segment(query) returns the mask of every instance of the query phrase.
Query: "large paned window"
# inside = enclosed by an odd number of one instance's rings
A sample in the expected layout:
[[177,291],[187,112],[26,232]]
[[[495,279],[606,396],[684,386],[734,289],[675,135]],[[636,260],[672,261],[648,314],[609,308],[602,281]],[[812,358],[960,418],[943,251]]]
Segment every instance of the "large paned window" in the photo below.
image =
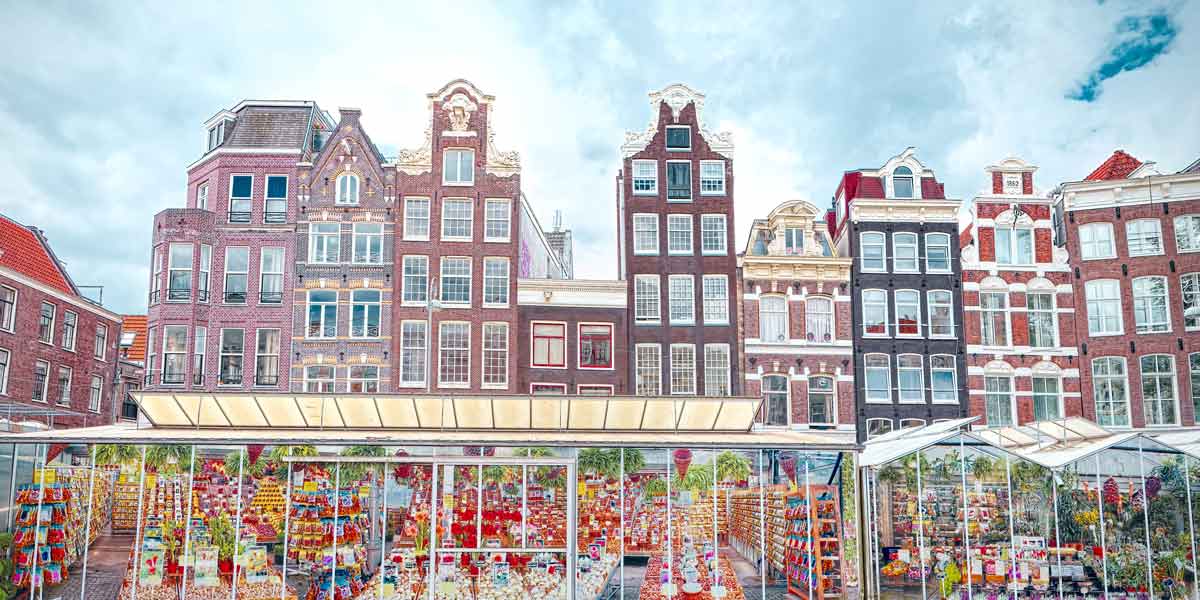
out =
[[265,210],[263,218],[265,223],[282,223],[286,221],[287,213],[288,179],[287,175],[268,175],[265,196]]
[[566,325],[561,323],[533,322],[532,327],[532,366],[542,368],[564,368],[566,364]]
[[1036,376],[1032,378],[1034,421],[1041,421],[1055,420],[1062,418],[1061,383],[1059,377],[1040,377]]
[[16,289],[0,286],[0,330],[8,331],[10,332],[14,330],[15,322],[17,295]]
[[351,321],[350,336],[357,338],[376,338],[380,336],[381,326],[382,293],[378,290],[351,290]]
[[11,354],[9,350],[4,349],[0,349],[0,394],[7,394],[8,377],[11,358]]
[[212,245],[200,244],[200,257],[197,300],[201,302],[208,302],[210,294],[212,253]]
[[1123,333],[1123,322],[1119,282],[1115,280],[1093,280],[1085,283],[1085,290],[1088,325],[1088,331],[1090,335],[1115,335]]
[[402,299],[403,303],[423,305],[427,302],[428,282],[428,272],[429,258],[425,256],[403,256],[403,284]]
[[401,328],[400,385],[404,387],[418,387],[425,384],[425,370],[427,335],[426,325],[425,321],[402,321]]
[[893,197],[903,199],[910,198],[914,198],[914,179],[911,169],[905,166],[900,166],[893,169],[892,176]]
[[38,340],[43,343],[52,345],[53,341],[54,324],[56,316],[56,306],[48,302],[42,302],[40,312],[38,324]]
[[723,397],[730,395],[730,348],[728,344],[705,344],[704,349],[704,395]]
[[898,399],[899,403],[924,403],[923,362],[923,357],[916,354],[902,354],[897,357],[897,367]]
[[503,199],[490,199],[485,201],[485,242],[507,242],[510,238],[510,224],[511,218],[510,201]]
[[383,223],[358,223],[353,226],[353,249],[352,262],[359,264],[383,264]]
[[442,240],[457,241],[470,241],[472,237],[473,208],[471,199],[449,198],[443,201],[442,212],[442,231],[441,236]]
[[1161,227],[1161,221],[1157,219],[1139,219],[1127,222],[1125,226],[1128,252],[1129,256],[1137,256],[1158,255],[1163,253],[1163,247]]
[[207,327],[203,326],[196,326],[194,330],[192,362],[193,385],[199,386],[204,384],[207,341]]
[[862,270],[868,272],[886,272],[887,268],[886,263],[886,237],[884,233],[878,232],[864,232],[861,235]]
[[1034,263],[1034,251],[1033,230],[1026,228],[996,227],[995,232],[995,242],[996,262],[1000,265],[1030,265]]
[[701,215],[701,231],[702,255],[725,255],[727,251],[727,242],[726,219],[724,215],[714,214]]
[[797,227],[788,227],[784,229],[784,253],[787,255],[802,255],[804,252],[804,229]]
[[163,252],[161,248],[155,248],[153,255],[151,290],[149,304],[157,304],[161,299],[162,278],[163,264]]
[[666,127],[665,144],[668,151],[686,151],[691,149],[690,138],[691,130],[690,126],[684,125],[672,125]]
[[482,386],[489,388],[505,388],[508,383],[508,324],[501,322],[487,322],[482,325],[482,340],[483,344],[482,355],[483,368],[482,377]]
[[863,320],[864,336],[888,336],[888,299],[886,290],[869,289],[862,292],[863,304]]
[[835,425],[836,410],[834,381],[832,377],[819,376],[808,378],[808,400],[809,410],[808,421],[810,426],[831,426]]
[[872,403],[891,403],[890,368],[890,357],[885,354],[865,354],[864,359],[864,385],[866,401]]
[[57,403],[63,406],[70,406],[71,402],[73,371],[70,367],[63,366],[59,366],[58,375],[59,396]]
[[307,338],[336,338],[337,326],[337,300],[338,292],[334,290],[319,289],[308,291],[308,313],[306,333]]
[[309,223],[309,262],[320,264],[332,264],[340,261],[340,223]]
[[336,181],[336,191],[335,204],[342,205],[355,205],[359,203],[359,193],[360,181],[358,176],[353,173],[345,173],[338,177]]
[[379,392],[379,367],[372,365],[351,365],[348,370],[348,385],[350,393],[361,393],[370,394]]
[[954,337],[955,333],[953,315],[953,297],[951,292],[947,290],[932,290],[927,293],[927,307],[930,337]]
[[227,247],[225,255],[224,295],[223,299],[226,304],[245,304],[247,300],[248,279],[249,271],[249,247]]
[[1135,324],[1136,333],[1161,333],[1170,331],[1170,325],[1167,292],[1167,281],[1165,277],[1154,276],[1134,278],[1132,283]]
[[632,187],[634,195],[653,195],[657,193],[657,162],[653,160],[634,160],[632,163]]
[[484,274],[483,283],[483,302],[485,306],[507,306],[509,299],[509,262],[507,258],[497,257],[485,257],[483,261]]
[[263,247],[260,253],[260,303],[267,304],[282,304],[283,294],[284,247]]
[[634,253],[642,255],[654,255],[658,253],[658,215],[652,214],[634,214],[633,221]]
[[668,254],[677,255],[689,255],[693,253],[692,219],[691,215],[672,214],[667,216]]
[[470,324],[463,322],[440,322],[439,327],[439,386],[446,387],[463,387],[469,385],[470,361]]
[[722,161],[700,161],[701,171],[700,175],[701,195],[721,195],[725,193],[725,163]]
[[1095,401],[1098,424],[1105,427],[1127,427],[1131,426],[1125,359],[1120,357],[1100,357],[1092,360],[1093,397]]
[[38,359],[35,363],[33,386],[31,393],[31,400],[35,402],[46,403],[48,396],[48,390],[50,375],[50,364],[46,361]]
[[194,245],[190,243],[173,243],[169,245],[168,260],[168,291],[167,300],[172,301],[185,301],[190,300],[192,287],[192,273]]
[[951,271],[950,258],[950,238],[949,234],[941,233],[929,233],[925,235],[926,251],[926,271],[932,273],[945,273]]
[[244,333],[242,329],[221,329],[221,336],[219,376],[218,384],[223,385],[241,385],[243,380],[244,340]]
[[1144,415],[1147,426],[1177,425],[1179,421],[1178,416],[1174,361],[1174,356],[1167,354],[1141,356],[1140,361],[1142,388],[1142,394]]
[[930,359],[930,368],[932,402],[936,404],[958,404],[958,396],[956,358],[952,355],[932,355]]
[[671,324],[690,325],[695,322],[695,308],[694,275],[669,275],[669,319]]
[[670,371],[671,375],[670,381],[671,395],[694,395],[696,391],[696,349],[694,345],[688,344],[672,344],[670,349],[671,353]]
[[474,181],[474,151],[466,149],[451,149],[445,151],[443,155],[443,183],[450,185],[472,185]]
[[762,379],[764,424],[774,426],[785,426],[789,424],[789,407],[788,409],[790,391],[789,381],[786,375],[773,375],[764,375]]
[[254,385],[259,386],[276,386],[279,382],[280,334],[280,329],[257,329],[256,334],[255,377]]
[[703,317],[705,325],[723,325],[729,323],[729,294],[728,277],[724,275],[704,275],[702,279]]
[[252,175],[232,175],[231,180],[228,219],[229,223],[250,223],[251,214],[253,179]]
[[691,163],[684,161],[669,161],[666,163],[667,171],[667,195],[668,201],[688,201],[692,198],[691,187]]
[[893,431],[893,420],[886,418],[873,418],[867,420],[867,440],[884,435]]
[[1082,225],[1078,228],[1080,243],[1081,259],[1088,260],[1115,258],[1116,256],[1112,223],[1090,223]]
[[[94,375],[91,379],[89,391],[89,410],[94,413],[100,412],[102,400],[104,381],[102,376]],[[0,382],[0,386],[2,386],[2,382]],[[0,391],[2,391],[2,387],[0,387]]]
[[78,324],[78,317],[77,313],[70,311],[64,311],[63,320],[63,327],[60,344],[62,348],[70,351],[74,351],[76,347],[77,332]]
[[912,233],[893,233],[894,272],[918,272],[918,239],[916,234]]
[[765,343],[775,343],[784,342],[789,339],[788,324],[788,302],[786,296],[780,295],[765,295],[760,297],[759,302],[760,330],[760,340]]
[[185,383],[185,374],[187,358],[187,335],[188,329],[186,325],[165,325],[163,329],[163,360],[161,382],[166,385],[177,385]]
[[440,294],[442,303],[465,305],[469,305],[471,300],[471,259],[467,257],[442,257],[441,262]]
[[980,292],[981,334],[981,341],[984,346],[1010,346],[1010,327],[1008,303],[1008,292]]
[[326,365],[314,365],[305,368],[304,379],[304,391],[308,393],[334,393],[335,389],[335,367]]
[[108,346],[107,339],[108,327],[104,324],[97,324],[94,340],[93,356],[98,360],[106,360]]
[[1200,329],[1200,273],[1192,273],[1181,276],[1181,298],[1185,330],[1190,331]]
[[834,341],[834,323],[833,300],[826,297],[811,297],[806,300],[805,307],[806,340],[811,343],[828,343]]
[[985,376],[985,406],[987,427],[1009,426],[1014,424],[1013,413],[1014,409],[1013,396],[1013,382],[1011,377],[1003,376]]
[[637,396],[656,396],[661,395],[661,346],[657,344],[636,344],[635,349],[635,390]]
[[634,283],[635,317],[635,323],[658,323],[661,319],[661,303],[660,280],[658,275],[636,275]]
[[921,336],[920,301],[920,293],[915,290],[895,290],[896,331],[898,336]]
[[1038,293],[1030,292],[1026,294],[1027,310],[1028,334],[1030,347],[1041,348],[1053,347],[1057,345],[1057,323],[1055,305],[1055,298],[1053,293]]
[[403,232],[404,239],[421,241],[429,239],[430,211],[430,200],[426,198],[405,198],[405,206]]
[[1200,215],[1185,215],[1174,218],[1174,228],[1177,247],[1179,252],[1185,252],[1200,251]]
[[580,324],[578,332],[578,367],[582,369],[611,369],[613,365],[612,358],[613,336],[613,326],[609,324]]

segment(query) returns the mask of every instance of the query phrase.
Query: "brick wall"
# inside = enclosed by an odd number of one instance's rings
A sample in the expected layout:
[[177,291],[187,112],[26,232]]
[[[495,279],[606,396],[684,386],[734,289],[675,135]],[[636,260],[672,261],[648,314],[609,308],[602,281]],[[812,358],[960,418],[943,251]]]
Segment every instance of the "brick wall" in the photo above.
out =
[[[529,393],[531,383],[566,383],[567,393],[576,394],[578,385],[612,385],[614,395],[632,394],[629,388],[629,349],[626,343],[628,333],[626,325],[626,313],[624,308],[591,308],[524,305],[519,308],[519,324],[517,330],[517,369],[519,377],[516,393]],[[564,323],[566,334],[566,368],[537,368],[532,366],[532,325],[534,321]],[[597,324],[611,324],[613,329],[612,368],[608,369],[579,368],[579,327],[580,323]]]

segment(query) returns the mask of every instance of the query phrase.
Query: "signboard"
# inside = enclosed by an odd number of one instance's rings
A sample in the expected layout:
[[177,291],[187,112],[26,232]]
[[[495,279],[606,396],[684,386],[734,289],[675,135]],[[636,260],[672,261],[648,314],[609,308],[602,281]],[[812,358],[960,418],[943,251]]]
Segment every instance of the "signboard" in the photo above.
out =
[[218,549],[214,546],[205,546],[203,547],[197,547],[194,569],[194,586],[198,588],[211,587],[215,587],[220,585],[218,559]]
[[256,545],[249,548],[246,555],[246,571],[245,575],[247,583],[262,583],[266,582],[269,574],[267,553],[265,546],[260,545]]
[[160,548],[142,551],[138,572],[138,578],[139,586],[147,586],[156,587],[162,584],[163,574],[166,567],[164,558],[165,552]]

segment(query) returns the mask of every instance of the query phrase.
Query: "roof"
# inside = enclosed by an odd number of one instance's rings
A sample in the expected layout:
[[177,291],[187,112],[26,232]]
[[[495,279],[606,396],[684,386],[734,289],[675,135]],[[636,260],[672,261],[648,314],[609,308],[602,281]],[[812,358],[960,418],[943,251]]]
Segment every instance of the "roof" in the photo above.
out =
[[1083,180],[1088,181],[1099,181],[1123,179],[1127,177],[1141,166],[1142,162],[1122,150],[1118,149],[1105,161]]
[[247,106],[239,111],[231,133],[227,133],[226,141],[221,145],[227,147],[258,148],[303,148],[307,135],[312,108],[303,106]]
[[8,268],[40,283],[73,296],[77,293],[61,263],[55,258],[45,239],[38,230],[20,224],[0,214],[0,267]]
[[1187,173],[1200,173],[1200,157],[1198,159],[1180,171],[1179,172],[1180,174]]
[[[122,337],[121,350],[124,358],[133,361],[145,361],[147,338],[147,315],[123,315],[122,320]],[[130,336],[129,344],[124,343],[126,336]]]
[[974,223],[968,223],[964,230],[960,232],[959,241],[960,239],[960,248],[964,248],[970,245],[974,240]]

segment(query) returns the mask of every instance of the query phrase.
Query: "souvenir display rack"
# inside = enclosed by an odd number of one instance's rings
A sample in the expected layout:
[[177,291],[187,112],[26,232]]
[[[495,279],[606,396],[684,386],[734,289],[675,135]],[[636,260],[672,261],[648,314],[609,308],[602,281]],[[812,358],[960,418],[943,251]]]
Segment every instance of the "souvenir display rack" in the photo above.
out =
[[115,481],[112,505],[113,512],[111,525],[114,532],[126,531],[131,532],[136,529],[139,511],[138,496],[140,485],[138,473],[119,472]]
[[[738,553],[752,561],[758,561],[761,555],[760,534],[763,523],[759,488],[731,492],[729,506],[729,543]],[[785,559],[785,542],[787,527],[785,499],[787,492],[786,486],[770,486],[765,490],[762,502],[766,511],[765,519],[767,564],[778,573],[784,573]]]
[[836,487],[825,485],[803,487],[787,495],[785,514],[788,525],[786,539],[786,574],[788,591],[805,599],[840,596],[842,589],[842,543],[840,523],[840,509]]
[[14,573],[10,581],[19,588],[38,587],[54,585],[63,582],[68,576],[68,534],[66,526],[70,519],[68,514],[73,492],[69,484],[57,483],[54,469],[36,469],[34,476],[34,483],[20,484],[15,495],[16,511],[12,550]]
[[328,470],[315,465],[309,465],[304,468],[301,486],[293,486],[291,502],[288,547],[288,560],[309,571],[312,577],[306,600],[346,600],[358,597],[366,587],[367,540],[369,536],[370,516],[367,499],[361,496],[362,489],[356,485],[344,486],[335,491]]

